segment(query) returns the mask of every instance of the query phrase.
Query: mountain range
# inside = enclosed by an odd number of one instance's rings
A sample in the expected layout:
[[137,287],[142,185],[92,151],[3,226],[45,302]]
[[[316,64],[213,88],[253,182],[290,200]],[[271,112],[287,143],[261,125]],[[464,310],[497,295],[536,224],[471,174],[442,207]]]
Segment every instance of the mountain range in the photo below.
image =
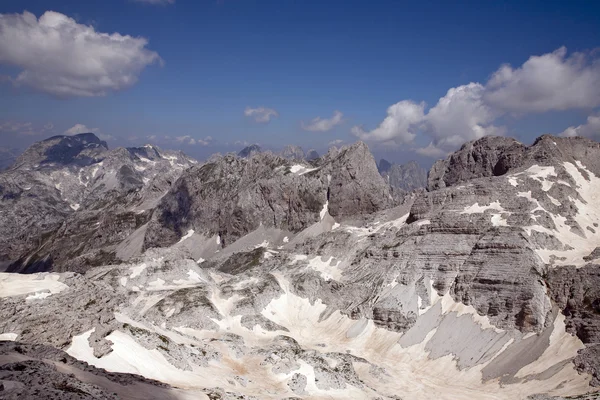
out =
[[425,173],[415,162],[402,166],[376,160],[362,141],[316,157],[293,146],[276,155],[251,145],[237,154],[216,155],[204,163],[152,146],[110,149],[93,134],[54,137],[30,146],[0,178],[0,257],[7,272],[0,274],[0,370],[1,398],[298,399],[533,399],[598,398],[600,376],[600,144],[586,138],[542,136],[529,146],[507,137],[486,137],[466,144]]

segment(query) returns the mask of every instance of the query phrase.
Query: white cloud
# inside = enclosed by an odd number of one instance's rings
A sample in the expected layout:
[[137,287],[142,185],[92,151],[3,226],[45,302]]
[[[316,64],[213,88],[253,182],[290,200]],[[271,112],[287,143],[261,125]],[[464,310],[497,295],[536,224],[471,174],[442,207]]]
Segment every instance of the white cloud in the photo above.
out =
[[84,133],[94,133],[99,139],[107,141],[108,140],[112,140],[115,138],[111,135],[100,132],[99,128],[88,128],[86,125],[78,123],[64,132],[65,135],[70,136],[79,134]]
[[442,158],[448,155],[448,151],[443,150],[435,145],[432,141],[428,146],[420,148],[415,149],[415,152],[421,155],[433,158]]
[[95,133],[99,132],[99,128],[89,128],[83,124],[78,123],[64,132],[64,134],[69,136],[84,133]]
[[53,130],[54,126],[50,121],[41,127],[37,127],[31,122],[7,121],[0,121],[0,133],[7,133],[21,135],[36,135],[47,134]]
[[356,136],[362,140],[371,140],[383,142],[392,140],[400,144],[412,142],[416,135],[416,125],[423,122],[425,103],[418,104],[408,100],[403,100],[389,107],[387,111],[387,116],[379,126],[371,131],[365,131],[362,127],[358,126],[353,127],[351,131]]
[[472,83],[449,89],[446,95],[438,100],[437,105],[430,109],[424,119],[425,125],[425,133],[432,138],[434,145],[446,149],[453,149],[468,141],[477,139],[489,135],[505,135],[505,129],[490,124],[501,114],[485,104],[482,99],[484,88],[480,83]]
[[254,118],[256,122],[262,123],[266,123],[270,121],[274,117],[278,117],[279,115],[277,111],[271,108],[261,107],[253,108],[247,107],[244,112],[245,116]]
[[25,135],[31,135],[36,133],[31,122],[6,121],[3,122],[0,122],[0,132],[5,133],[9,133]]
[[209,145],[213,142],[213,138],[210,136],[208,136],[203,139],[198,139],[194,138],[189,135],[184,135],[186,136],[181,136],[175,137],[175,141],[178,143],[192,145],[208,146]]
[[233,145],[239,146],[243,146],[245,147],[250,145],[251,143],[245,140],[238,140],[234,142],[233,141]]
[[86,96],[100,96],[130,87],[136,83],[142,70],[149,65],[162,60],[157,53],[146,49],[147,39],[114,33],[110,34],[97,32],[93,27],[77,23],[75,20],[57,12],[47,11],[38,20],[34,14],[27,12],[20,14],[0,14],[0,63],[14,66],[20,69],[18,75],[9,79],[15,86],[24,86],[59,97]]
[[311,120],[310,123],[306,124],[303,122],[301,123],[302,129],[309,131],[316,132],[324,132],[328,131],[332,129],[343,122],[343,113],[337,110],[335,110],[332,117],[328,119],[322,119],[321,117],[317,117]]
[[[383,143],[410,144],[419,135],[424,136],[430,142],[428,146],[415,150],[420,154],[435,157],[443,156],[466,142],[490,135],[506,135],[507,129],[494,123],[501,117],[509,113],[516,115],[537,112],[557,111],[571,109],[588,109],[600,106],[600,60],[597,52],[567,54],[564,47],[551,53],[531,57],[521,66],[515,69],[507,65],[502,66],[494,73],[486,84],[472,83],[452,88],[431,108],[426,113],[424,103],[418,104],[408,100],[401,101],[388,108],[388,115],[376,129],[368,131],[356,126],[351,131],[359,138]],[[566,129],[563,135],[593,136],[598,132],[599,116],[591,116],[586,124]]]
[[333,140],[328,143],[329,146],[336,146],[340,145],[344,143],[344,140],[340,139],[335,139],[337,140]]
[[559,135],[567,137],[580,136],[597,139],[600,138],[600,114],[598,115],[594,115],[588,116],[586,123],[575,127],[569,127]]
[[485,101],[494,107],[507,111],[519,113],[530,112],[543,112],[551,110],[583,109],[596,107],[600,105],[600,59],[596,58],[597,53],[573,53],[567,57],[567,50],[564,46],[551,53],[530,57],[521,67],[514,69],[509,65],[503,65],[493,74],[486,86]]

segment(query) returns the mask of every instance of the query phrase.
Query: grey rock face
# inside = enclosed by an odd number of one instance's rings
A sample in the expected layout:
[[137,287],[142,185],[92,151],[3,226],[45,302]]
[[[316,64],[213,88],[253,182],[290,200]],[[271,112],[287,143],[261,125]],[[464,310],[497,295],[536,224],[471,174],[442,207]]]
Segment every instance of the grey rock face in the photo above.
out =
[[386,159],[381,159],[378,166],[379,171],[383,178],[387,181],[390,186],[407,191],[411,191],[415,189],[424,188],[427,186],[427,171],[414,161],[401,165],[389,163]]
[[299,146],[291,145],[286,145],[280,153],[281,157],[291,160],[304,160],[305,158],[305,154],[303,149]]
[[[73,249],[60,263],[85,274],[34,275],[38,280],[25,282],[0,274],[0,334],[73,352],[68,341],[76,336],[78,345],[87,350],[84,335],[95,356],[83,356],[96,366],[119,354],[150,378],[157,376],[214,397],[233,398],[458,398],[466,396],[510,399],[539,394],[538,398],[566,397],[598,391],[589,384],[598,385],[600,213],[596,195],[600,191],[599,146],[593,141],[543,137],[510,161],[502,176],[493,173],[502,156],[487,154],[485,160],[458,152],[454,159],[472,160],[442,174],[443,188],[409,193],[398,206],[365,144],[359,143],[327,154],[312,163],[290,160],[265,152],[248,159],[227,155],[187,169],[153,208],[121,210],[104,219],[84,215],[114,208],[76,211],[82,220],[71,219],[31,257],[43,261],[44,248]],[[109,264],[90,268],[94,252],[111,248],[116,254],[134,241],[147,251],[123,262],[111,257]],[[57,293],[39,292],[33,287],[52,276],[69,287]],[[84,229],[85,220],[112,228],[100,231]],[[25,288],[32,291],[21,295],[2,294]],[[119,200],[129,205],[136,196]],[[116,240],[95,237],[93,231]],[[32,375],[49,373],[40,367]]]
[[428,190],[434,190],[480,177],[497,176],[502,175],[510,169],[521,165],[526,146],[512,138],[488,136],[478,140],[464,144],[459,151],[451,155],[445,160],[439,160],[433,165],[428,177]]
[[148,398],[158,399],[163,398],[175,398],[175,394],[168,385],[136,375],[110,372],[77,360],[66,353],[50,346],[10,342],[0,342],[0,378],[3,382],[3,388],[0,392],[0,397],[7,400],[52,399],[87,399],[112,400],[129,397],[133,392],[146,392]]
[[71,270],[73,264],[82,264],[92,260],[92,265],[101,265],[114,258],[116,246],[148,220],[149,214],[144,214],[144,210],[153,208],[183,171],[196,162],[180,152],[164,151],[155,146],[148,145],[138,148],[120,148],[108,150],[105,143],[92,134],[82,134],[73,136],[57,136],[35,144],[23,153],[11,169],[0,174],[0,216],[3,222],[0,227],[0,261],[5,266],[11,264],[10,271],[31,272],[55,269],[60,270]]
[[544,135],[539,138],[529,147],[511,138],[489,136],[463,145],[460,150],[450,156],[445,160],[439,160],[433,165],[428,177],[428,191],[458,184],[479,177],[500,176],[505,174],[510,170],[529,164],[547,165],[560,161],[581,161],[595,174],[600,173],[600,161],[594,157],[600,144],[589,139],[581,137],[565,138]]
[[372,156],[365,144],[361,143],[343,149],[337,156],[325,155],[317,167],[307,167],[306,172],[291,172],[291,164],[287,160],[269,153],[259,154],[248,160],[229,155],[215,162],[192,168],[186,171],[160,203],[148,228],[145,247],[172,245],[190,229],[212,236],[219,235],[223,245],[227,245],[261,225],[297,232],[320,220],[320,213],[327,202],[329,212],[334,218],[370,213],[387,208],[393,203],[388,187],[378,173]]
[[589,346],[581,350],[575,361],[578,369],[590,373],[593,377],[592,383],[600,387],[600,266],[596,264],[589,264],[582,268],[564,267],[548,271],[545,278],[553,300],[561,309],[567,319],[566,326],[567,331],[580,338],[582,342]]
[[243,149],[238,153],[238,157],[245,158],[249,158],[256,154],[261,153],[262,151],[261,147],[257,144],[253,144],[249,146],[248,146]]
[[305,159],[308,161],[310,161],[318,159],[320,156],[316,150],[312,149],[311,149],[306,152]]
[[55,136],[32,145],[22,154],[18,157],[14,164],[13,168],[18,169],[31,169],[50,168],[62,165],[67,165],[86,166],[98,161],[101,159],[103,153],[108,150],[106,142],[99,139],[92,133],[84,133],[72,136]]

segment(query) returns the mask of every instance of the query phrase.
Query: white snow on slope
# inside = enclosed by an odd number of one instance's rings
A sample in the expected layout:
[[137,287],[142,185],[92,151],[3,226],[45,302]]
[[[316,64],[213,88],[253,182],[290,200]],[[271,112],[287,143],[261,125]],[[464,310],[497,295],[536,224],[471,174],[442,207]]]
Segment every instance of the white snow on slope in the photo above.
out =
[[328,212],[328,201],[326,201],[324,205],[322,210],[320,212],[320,219],[323,220]]
[[[501,337],[506,333],[492,326],[487,317],[478,315],[474,308],[454,301],[448,293],[439,296],[429,280],[429,301],[442,311],[442,317],[450,319],[443,332],[438,332],[439,327],[430,327],[431,331],[423,333],[424,340],[414,345],[403,347],[398,343],[404,334],[379,328],[370,319],[352,320],[338,311],[326,313],[326,305],[320,300],[312,301],[295,295],[290,282],[276,271],[274,276],[283,290],[282,294],[268,303],[262,311],[262,316],[284,327],[290,331],[266,331],[258,325],[249,330],[241,324],[242,315],[232,315],[235,304],[245,299],[237,294],[221,297],[216,287],[211,293],[210,301],[224,318],[214,320],[220,331],[194,329],[183,326],[173,330],[116,316],[119,321],[166,336],[172,341],[183,346],[202,346],[207,342],[220,353],[220,360],[211,361],[204,367],[192,364],[188,370],[176,368],[161,351],[144,347],[128,334],[118,331],[113,332],[106,338],[112,342],[112,352],[101,358],[95,358],[88,341],[93,329],[75,336],[67,352],[74,357],[110,371],[134,373],[188,390],[201,388],[218,387],[263,399],[278,399],[295,396],[286,384],[297,372],[308,378],[303,398],[318,399],[363,399],[394,395],[401,392],[404,399],[458,400],[485,399],[510,399],[523,398],[532,393],[546,392],[552,395],[577,394],[587,391],[589,377],[578,374],[571,363],[565,363],[551,379],[536,380],[529,377],[517,384],[500,384],[497,379],[482,382],[482,370],[489,362],[459,370],[454,353],[432,360],[427,345],[437,336],[448,334],[461,335],[465,326],[458,324],[458,316],[469,317],[482,329],[492,330]],[[322,353],[348,353],[374,363],[386,373],[375,373],[369,364],[358,362],[351,363],[364,386],[343,385],[338,389],[323,389],[320,383],[329,378],[303,358],[294,359],[296,366],[285,372],[276,373],[265,358],[277,358],[256,351],[257,346],[269,345],[277,335],[290,336],[305,349]],[[534,373],[542,372],[575,355],[582,343],[565,332],[559,316],[552,335],[550,347],[539,360],[521,369],[519,376],[525,377]],[[226,341],[212,340],[226,338],[226,333],[242,336],[245,351],[237,352]],[[240,282],[240,287],[252,287],[256,277]],[[469,352],[474,345],[488,348],[491,344],[474,342],[465,348]],[[428,307],[423,314],[432,313],[434,320],[438,318],[433,307]],[[493,354],[500,354],[508,348],[510,342]],[[436,346],[445,344],[438,338]],[[300,261],[307,256],[296,256]],[[559,343],[570,343],[562,348]],[[240,377],[245,384],[240,386]],[[369,388],[377,388],[377,393]]]
[[[43,296],[47,297],[52,294],[56,294],[68,289],[68,286],[58,281],[61,275],[57,274],[46,273],[26,275],[22,274],[4,273],[0,273],[0,297],[18,296],[37,292],[50,294]],[[41,298],[39,293],[36,298]]]
[[544,166],[534,165],[521,173],[515,174],[515,176],[526,174],[530,178],[535,180],[541,183],[543,191],[548,191],[552,186],[555,183],[547,179],[551,176],[557,177],[556,171],[554,166]]
[[181,243],[192,236],[193,235],[195,231],[193,229],[189,229],[187,233],[183,236],[181,238],[178,243]]
[[488,205],[484,206],[480,206],[478,202],[470,206],[465,207],[461,214],[466,214],[483,213],[487,210],[493,210],[503,212],[505,211],[503,207],[500,205],[500,201],[498,200],[494,202],[493,202]]
[[0,334],[0,341],[15,341],[19,335],[15,333],[2,333],[4,334]]
[[332,257],[326,260],[323,260],[322,257],[317,256],[309,260],[308,267],[319,273],[324,280],[335,280],[339,281],[342,276],[342,271],[338,267],[342,261],[337,261],[334,265],[333,262],[334,258]]
[[319,169],[317,168],[311,168],[304,166],[296,164],[296,165],[291,166],[290,169],[291,172],[297,175],[303,175],[307,173]]
[[[552,262],[556,265],[572,265],[581,266],[586,263],[583,258],[591,253],[596,247],[600,246],[600,229],[596,229],[594,233],[586,229],[600,220],[600,179],[588,170],[577,160],[576,165],[568,162],[562,163],[566,170],[576,182],[576,190],[582,200],[570,198],[578,212],[574,218],[583,231],[583,236],[572,230],[564,216],[548,213],[556,227],[555,231],[540,225],[534,225],[523,227],[526,232],[531,235],[531,231],[536,231],[546,233],[555,237],[564,244],[573,248],[569,250],[536,249],[536,252],[546,264],[550,262],[552,256],[559,257]],[[525,197],[538,204],[537,209],[543,209],[536,199],[531,198],[531,193],[527,192]],[[585,171],[589,177],[589,182],[579,170]]]
[[131,271],[130,278],[134,278],[138,276],[147,268],[147,264],[146,263],[142,263],[142,264],[135,266],[131,267],[130,269]]

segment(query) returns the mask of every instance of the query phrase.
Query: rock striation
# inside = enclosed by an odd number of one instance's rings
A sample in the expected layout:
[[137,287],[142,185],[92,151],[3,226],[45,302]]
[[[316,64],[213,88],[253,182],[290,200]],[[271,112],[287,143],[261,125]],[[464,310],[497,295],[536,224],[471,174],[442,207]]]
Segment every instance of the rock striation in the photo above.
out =
[[381,159],[378,165],[378,169],[383,178],[388,182],[391,187],[404,190],[405,191],[411,191],[416,189],[425,188],[427,185],[427,171],[414,161],[400,165],[391,163],[385,159]]
[[[20,262],[22,272],[53,269],[65,273],[0,274],[0,339],[20,342],[0,347],[0,377],[54,393],[54,380],[102,397],[107,386],[88,387],[52,369],[54,353],[68,355],[93,366],[92,375],[137,373],[167,399],[167,392],[203,398],[327,398],[436,399],[595,398],[599,391],[600,299],[600,145],[587,139],[543,136],[529,147],[507,138],[486,138],[469,143],[430,170],[428,190],[416,190],[397,201],[364,142],[336,149],[311,162],[292,160],[267,152],[245,158],[230,154],[187,168],[152,202],[141,208],[138,196],[126,195],[114,203],[95,208],[98,200],[83,203],[81,211],[70,210],[65,224]],[[136,187],[135,179],[119,178],[114,193],[130,193],[126,187]],[[161,158],[142,148],[126,152],[160,164]],[[17,362],[32,362],[13,368],[17,346],[31,346]],[[118,375],[127,385],[139,385],[132,376]],[[36,346],[49,346],[51,356],[45,358]],[[45,256],[59,261],[43,266]],[[11,389],[26,390],[11,382]],[[169,386],[154,385],[155,379]]]

